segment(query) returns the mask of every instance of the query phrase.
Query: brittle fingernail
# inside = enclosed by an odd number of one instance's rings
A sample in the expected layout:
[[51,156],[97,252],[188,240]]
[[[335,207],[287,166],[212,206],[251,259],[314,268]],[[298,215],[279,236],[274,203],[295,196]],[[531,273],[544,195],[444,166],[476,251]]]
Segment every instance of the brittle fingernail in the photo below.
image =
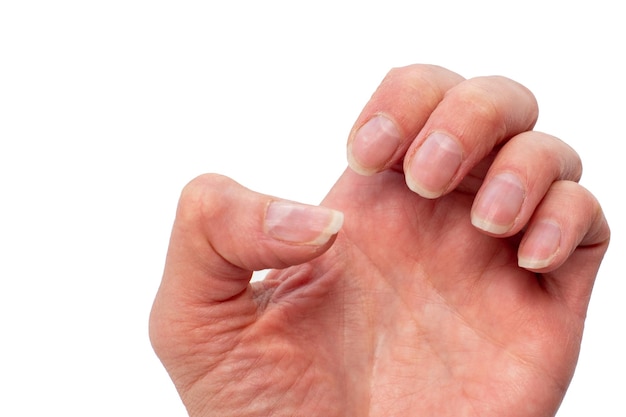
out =
[[539,269],[548,267],[557,254],[560,246],[561,236],[561,228],[556,222],[545,220],[537,223],[530,228],[527,232],[525,240],[520,245],[520,252],[518,256],[518,266],[529,269]]
[[391,159],[401,143],[401,136],[394,122],[388,118],[382,115],[376,115],[363,125],[357,131],[353,140],[348,147],[348,158],[349,164],[353,170],[361,174],[370,175],[382,169],[387,162]]
[[433,132],[425,140],[415,154],[410,162],[406,179],[408,187],[425,198],[437,198],[443,194],[460,166],[463,158],[463,151],[461,145],[457,140],[442,132]]
[[525,197],[525,191],[523,186],[517,175],[510,173],[502,173],[492,178],[484,187],[480,192],[475,201],[472,209],[471,218],[472,223],[475,227],[493,234],[503,234],[510,230],[519,214]]
[[265,218],[265,227],[268,234],[274,238],[282,241],[301,244],[317,245],[321,245],[327,242],[332,236],[338,232],[343,223],[343,213],[335,210],[320,206],[313,206],[285,201],[274,201],[269,204]]

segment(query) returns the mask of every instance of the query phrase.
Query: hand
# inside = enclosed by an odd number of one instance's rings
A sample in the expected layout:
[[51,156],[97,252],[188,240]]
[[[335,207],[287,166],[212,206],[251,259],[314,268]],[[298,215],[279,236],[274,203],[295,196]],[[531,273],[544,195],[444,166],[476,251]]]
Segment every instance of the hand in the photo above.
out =
[[[577,182],[581,173],[581,161],[571,148],[552,136],[531,130],[538,116],[534,96],[521,85],[499,76],[466,80],[444,68],[416,65],[391,71],[358,118],[348,142],[349,165],[320,207],[307,206],[252,192],[226,178],[211,174],[194,179],[183,192],[173,230],[163,278],[151,315],[151,341],[174,382],[191,416],[541,416],[554,415],[565,393],[576,364],[587,306],[597,270],[609,242],[609,229],[597,200]],[[274,268],[263,281],[250,283],[251,271]]]

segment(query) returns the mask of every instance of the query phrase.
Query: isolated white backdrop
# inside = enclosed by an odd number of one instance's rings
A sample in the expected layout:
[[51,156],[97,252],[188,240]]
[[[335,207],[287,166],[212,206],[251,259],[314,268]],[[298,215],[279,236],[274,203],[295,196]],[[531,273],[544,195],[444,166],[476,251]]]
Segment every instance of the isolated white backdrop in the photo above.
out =
[[498,74],[514,78],[534,90],[542,112],[537,128],[563,138],[579,151],[586,165],[582,183],[600,198],[613,228],[613,241],[598,280],[590,309],[579,367],[559,416],[626,416],[623,398],[626,372],[624,250],[623,154],[626,68],[623,57],[626,29],[619,2],[545,1],[508,2],[498,1],[251,1],[4,1],[0,7],[0,416],[182,416],[186,414],[171,383],[148,342],[147,318],[160,276],[178,193],[187,181],[203,172],[221,172],[256,190],[309,203],[319,202],[345,166],[345,140],[352,123],[388,68],[417,62],[443,65],[466,76]]

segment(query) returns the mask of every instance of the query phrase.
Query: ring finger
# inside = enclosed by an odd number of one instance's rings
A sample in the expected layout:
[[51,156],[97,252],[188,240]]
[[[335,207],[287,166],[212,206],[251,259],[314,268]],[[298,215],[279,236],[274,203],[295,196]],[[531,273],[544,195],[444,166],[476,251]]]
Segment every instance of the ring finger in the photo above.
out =
[[540,132],[530,131],[516,136],[507,142],[496,156],[475,198],[471,213],[473,225],[492,235],[509,236],[518,232],[526,225],[538,205],[544,197],[553,183],[558,180],[579,181],[582,171],[582,166],[578,154],[569,146],[557,138]]

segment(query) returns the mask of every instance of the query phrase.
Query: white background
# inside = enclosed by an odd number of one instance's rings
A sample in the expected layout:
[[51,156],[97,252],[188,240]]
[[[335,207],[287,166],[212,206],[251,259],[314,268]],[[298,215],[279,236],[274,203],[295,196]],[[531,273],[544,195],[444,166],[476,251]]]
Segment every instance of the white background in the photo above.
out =
[[586,170],[582,181],[602,202],[613,229],[613,241],[598,278],[590,310],[579,366],[559,416],[624,416],[626,285],[624,278],[624,176],[625,64],[626,25],[618,1],[376,1],[118,1],[54,1],[4,0],[0,10],[0,416],[185,416],[184,410],[169,379],[150,348],[146,322],[160,276],[178,193],[187,181],[203,172],[221,172],[256,190],[310,203],[319,202],[345,165],[345,141],[354,119],[389,68],[418,62],[439,64],[467,76],[498,74],[514,78],[534,90],[542,110],[537,129],[559,136],[575,147],[583,157]]

